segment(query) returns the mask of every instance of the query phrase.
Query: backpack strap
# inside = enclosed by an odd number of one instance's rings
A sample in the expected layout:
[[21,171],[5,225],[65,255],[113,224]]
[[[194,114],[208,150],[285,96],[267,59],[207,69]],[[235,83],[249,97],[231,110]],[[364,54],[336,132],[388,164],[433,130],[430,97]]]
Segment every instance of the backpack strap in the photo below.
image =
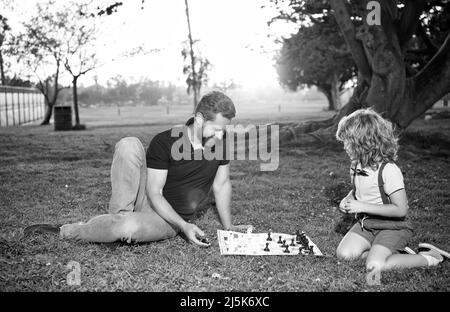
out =
[[380,166],[378,174],[378,184],[379,190],[382,200],[383,204],[390,204],[391,202],[387,194],[385,193],[384,188],[384,183],[383,179],[382,174],[384,168],[387,163],[385,162],[380,165]]
[[357,163],[355,163],[355,167],[353,171],[352,184],[353,188],[352,190],[352,194],[354,199],[357,200],[356,195],[356,190],[355,179],[357,171],[356,172],[357,167]]

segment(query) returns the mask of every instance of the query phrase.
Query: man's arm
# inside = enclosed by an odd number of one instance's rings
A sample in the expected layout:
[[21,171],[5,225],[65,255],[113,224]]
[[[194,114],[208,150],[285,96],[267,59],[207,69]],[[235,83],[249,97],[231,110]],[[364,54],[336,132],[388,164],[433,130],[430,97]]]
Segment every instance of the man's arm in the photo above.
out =
[[164,220],[180,229],[186,236],[189,241],[201,246],[209,246],[209,244],[202,243],[196,236],[204,236],[204,233],[196,226],[183,220],[162,195],[162,191],[166,181],[168,171],[164,169],[159,169],[147,168],[147,187],[146,191],[152,207]]
[[229,230],[232,224],[231,219],[231,212],[230,208],[232,189],[229,173],[229,164],[219,166],[213,184],[213,190],[215,198],[217,210],[222,224],[225,230]]
[[222,224],[225,230],[240,231],[245,230],[253,226],[250,225],[238,225],[236,226],[232,224],[231,215],[231,210],[230,206],[231,200],[232,188],[230,179],[229,164],[219,166],[213,184],[213,190],[215,198],[217,210]]

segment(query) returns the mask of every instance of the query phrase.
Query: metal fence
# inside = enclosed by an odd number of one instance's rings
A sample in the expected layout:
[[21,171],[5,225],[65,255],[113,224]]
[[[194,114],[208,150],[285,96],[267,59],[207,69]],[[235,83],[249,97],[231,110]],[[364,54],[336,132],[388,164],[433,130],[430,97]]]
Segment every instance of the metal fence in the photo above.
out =
[[0,127],[7,126],[18,125],[44,118],[43,117],[45,112],[45,99],[41,92],[35,88],[18,87],[8,86],[0,86]]

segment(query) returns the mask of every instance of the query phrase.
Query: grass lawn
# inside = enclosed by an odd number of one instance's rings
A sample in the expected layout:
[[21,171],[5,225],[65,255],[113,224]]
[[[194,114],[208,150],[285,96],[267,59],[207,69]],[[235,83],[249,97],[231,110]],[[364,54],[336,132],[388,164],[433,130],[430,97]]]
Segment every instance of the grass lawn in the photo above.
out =
[[[55,236],[44,235],[22,239],[22,228],[34,223],[64,223],[87,220],[92,217],[106,212],[110,193],[109,172],[114,143],[124,136],[138,136],[146,147],[155,134],[170,127],[170,123],[151,124],[132,126],[125,124],[121,126],[102,125],[78,132],[54,132],[52,126],[41,127],[33,126],[0,129],[0,291],[92,291],[133,290],[156,291],[433,291],[450,291],[450,264],[446,262],[436,268],[423,268],[383,273],[380,286],[367,286],[363,261],[351,262],[338,261],[335,257],[335,250],[343,235],[334,230],[342,216],[336,210],[339,199],[351,188],[348,173],[348,159],[342,149],[328,148],[315,149],[291,147],[281,149],[279,169],[273,172],[260,172],[258,162],[233,160],[231,176],[233,185],[232,215],[236,224],[253,224],[258,232],[270,230],[293,233],[298,229],[305,231],[329,258],[267,256],[263,257],[221,256],[215,236],[220,225],[214,208],[207,209],[195,222],[206,232],[213,245],[205,250],[189,244],[179,237],[166,241],[137,245],[115,244],[92,244],[60,240]],[[402,147],[398,163],[403,170],[410,204],[410,215],[417,229],[410,247],[415,248],[420,241],[434,243],[446,250],[450,250],[450,237],[448,229],[450,217],[450,160],[438,153],[429,154],[423,146],[411,147],[407,145]],[[70,286],[66,284],[67,265],[72,260],[81,264],[81,286]],[[443,127],[450,133],[449,120],[438,120],[428,127],[421,121],[414,124],[411,131],[424,128]]]

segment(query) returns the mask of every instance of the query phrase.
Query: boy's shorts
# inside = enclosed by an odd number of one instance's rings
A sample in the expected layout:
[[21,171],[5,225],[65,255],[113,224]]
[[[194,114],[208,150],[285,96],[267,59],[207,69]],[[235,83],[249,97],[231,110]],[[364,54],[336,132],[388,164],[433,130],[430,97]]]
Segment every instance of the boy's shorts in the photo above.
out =
[[350,230],[349,232],[355,233],[361,236],[367,240],[372,246],[376,244],[381,245],[389,249],[393,254],[398,252],[402,250],[406,247],[408,242],[411,238],[413,233],[410,229],[392,230],[368,230],[365,228],[362,229],[360,223],[356,223]]

